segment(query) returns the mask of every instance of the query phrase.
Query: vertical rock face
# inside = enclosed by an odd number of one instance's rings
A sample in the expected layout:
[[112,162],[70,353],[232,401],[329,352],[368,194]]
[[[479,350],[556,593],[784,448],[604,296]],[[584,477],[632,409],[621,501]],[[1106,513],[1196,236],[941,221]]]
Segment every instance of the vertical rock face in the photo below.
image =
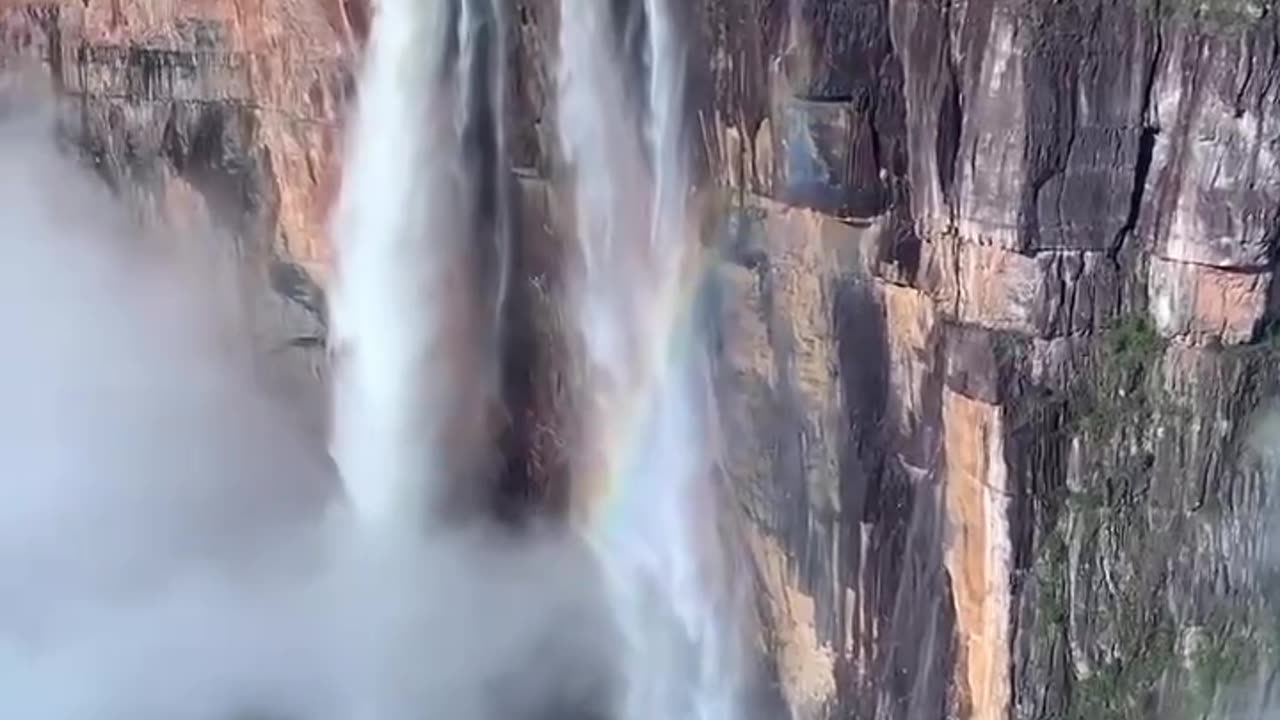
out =
[[[752,534],[764,644],[777,680],[776,697],[795,718],[1163,718],[1228,712],[1256,678],[1250,669],[1279,652],[1270,602],[1275,557],[1265,554],[1274,460],[1253,440],[1280,385],[1273,286],[1280,218],[1280,27],[1277,12],[1255,0],[698,0],[689,4],[696,131],[706,181],[730,199],[709,225],[724,257],[714,273],[720,302],[716,342],[729,471]],[[323,335],[324,213],[337,176],[338,127],[368,9],[354,0],[7,2],[0,3],[0,65],[38,64],[63,93],[62,122],[100,173],[157,225],[207,215],[263,279],[270,337],[316,346]],[[567,336],[554,319],[561,286],[549,63],[558,5],[549,0],[515,0],[508,25],[511,153],[521,187],[511,315],[509,401],[516,415],[510,474],[518,490],[554,498],[572,436]]]
[[[725,411],[756,418],[740,426],[737,472],[742,491],[767,506],[792,508],[781,523],[765,512],[758,524],[788,560],[786,590],[767,590],[775,603],[794,608],[796,592],[808,598],[817,632],[775,636],[835,662],[811,663],[806,687],[831,691],[823,710],[791,702],[798,716],[1033,718],[1195,716],[1227,707],[1253,666],[1274,650],[1263,592],[1271,572],[1262,553],[1270,472],[1248,441],[1256,412],[1275,393],[1277,373],[1270,334],[1277,212],[1271,154],[1276,142],[1276,15],[1247,3],[996,0],[780,3],[703,1],[709,90],[702,116],[713,176],[734,189],[745,212],[792,217],[808,208],[807,222],[839,229],[818,233],[738,221],[726,239],[735,333],[726,335],[725,364],[753,401]],[[793,360],[793,347],[820,348],[834,340],[838,358],[820,379]],[[801,301],[776,295],[795,271],[820,279]],[[836,473],[815,462],[814,448],[840,446]],[[843,239],[802,254],[790,249],[802,237]],[[797,402],[797,383],[837,408]],[[822,179],[818,192],[797,192],[796,177]]]
[[943,396],[944,461],[947,472],[944,497],[949,533],[945,537],[947,571],[951,577],[957,625],[965,634],[959,638],[959,652],[954,681],[968,704],[966,715],[983,720],[1003,717],[1010,701],[1010,616],[1012,547],[1009,519],[1010,506],[1008,469],[1004,461],[1004,430],[999,408],[948,389]]
[[11,73],[35,73],[59,93],[56,109],[63,132],[78,145],[86,162],[128,201],[145,224],[175,241],[212,238],[213,253],[233,259],[242,269],[234,273],[251,286],[247,299],[253,327],[273,359],[309,400],[305,412],[317,419],[323,416],[322,398],[316,388],[323,362],[323,297],[318,283],[327,258],[325,228],[328,205],[336,189],[340,113],[349,90],[352,43],[364,20],[357,5],[344,2],[229,0],[225,2],[186,3],[155,0],[96,2],[30,2],[11,0],[0,4],[0,68]]

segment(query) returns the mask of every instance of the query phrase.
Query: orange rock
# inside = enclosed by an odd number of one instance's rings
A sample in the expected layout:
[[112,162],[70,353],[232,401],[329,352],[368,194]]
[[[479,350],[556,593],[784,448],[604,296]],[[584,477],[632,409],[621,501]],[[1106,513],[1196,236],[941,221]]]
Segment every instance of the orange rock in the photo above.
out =
[[1176,337],[1193,345],[1213,341],[1225,344],[1239,344],[1251,341],[1266,314],[1272,271],[1238,271],[1152,257],[1150,264],[1150,280],[1151,312],[1157,328],[1165,337]]
[[[338,183],[339,120],[346,103],[354,48],[367,30],[367,11],[361,3],[342,0],[92,0],[88,2],[0,0],[0,68],[25,63],[43,66],[55,86],[90,104],[117,108],[111,137],[101,140],[111,154],[144,153],[128,161],[147,163],[146,151],[159,152],[166,106],[181,102],[199,107],[219,105],[252,117],[254,126],[243,160],[257,168],[261,186],[252,190],[267,200],[266,241],[307,266],[321,265],[327,258],[326,217]],[[129,146],[129,133],[157,140],[153,148]],[[195,181],[196,191],[208,190]]]
[[1008,471],[1004,461],[1004,433],[1000,407],[974,400],[949,390],[944,390],[943,403],[946,518],[948,522],[945,563],[952,582],[960,657],[955,684],[967,702],[970,720],[998,720],[1007,717],[1011,699],[1011,596],[1012,550],[1009,525]]

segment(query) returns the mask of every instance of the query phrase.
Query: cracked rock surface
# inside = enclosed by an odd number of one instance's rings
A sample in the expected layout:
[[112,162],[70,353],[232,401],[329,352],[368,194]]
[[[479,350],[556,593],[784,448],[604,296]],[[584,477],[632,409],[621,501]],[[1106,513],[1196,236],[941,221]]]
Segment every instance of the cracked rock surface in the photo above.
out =
[[[1280,379],[1274,283],[1280,208],[1280,12],[1253,0],[690,0],[692,135],[713,214],[706,224],[719,244],[717,354],[730,477],[752,537],[770,707],[793,718],[1153,718],[1222,716],[1255,687],[1268,688],[1277,647],[1268,500],[1277,468],[1264,438]],[[260,270],[274,337],[322,365],[325,213],[337,174],[338,131],[369,9],[355,0],[51,1],[0,2],[0,69],[35,64],[63,91],[62,121],[99,173],[160,223],[204,213],[218,220]],[[549,50],[555,48],[557,3],[513,0],[508,28],[510,153],[519,192],[510,374],[512,492],[556,504],[571,441],[567,339],[554,310],[561,289],[560,194],[555,186]]]

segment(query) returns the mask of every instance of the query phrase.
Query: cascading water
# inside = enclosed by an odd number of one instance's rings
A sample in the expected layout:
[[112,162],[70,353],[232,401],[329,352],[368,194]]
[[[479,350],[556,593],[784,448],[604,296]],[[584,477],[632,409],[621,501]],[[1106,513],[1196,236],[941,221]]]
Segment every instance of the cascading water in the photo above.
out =
[[479,276],[476,243],[488,239],[499,251],[490,263],[505,273],[505,231],[492,200],[501,194],[479,184],[498,175],[492,167],[474,167],[486,147],[498,163],[502,144],[484,136],[495,131],[483,110],[492,107],[490,73],[499,71],[487,48],[500,14],[494,0],[467,0],[461,3],[390,0],[378,4],[365,63],[348,164],[335,216],[338,269],[331,306],[335,377],[333,451],[355,510],[371,527],[414,526],[462,519],[484,501],[483,462],[491,450],[489,413],[498,400],[498,316],[505,280],[493,291]]
[[[491,535],[487,516],[495,489],[490,461],[497,450],[493,413],[500,395],[501,321],[508,281],[507,162],[503,132],[503,0],[388,0],[376,8],[335,225],[338,261],[330,312],[335,391],[332,448],[350,502],[357,541],[337,550],[354,573],[342,582],[377,595],[357,631],[362,657],[375,659],[348,676],[356,720],[430,716],[483,720],[526,713],[534,717],[597,713],[608,695],[612,622],[604,615],[592,562],[563,533],[531,531],[516,538]],[[430,597],[411,579],[407,588],[387,578],[417,578],[432,567]],[[414,638],[433,649],[436,660],[426,664]]]
[[[332,465],[260,394],[249,359],[209,341],[196,309],[217,304],[149,266],[115,202],[90,191],[72,164],[25,151],[0,122],[0,207],[13,226],[0,240],[9,258],[0,307],[16,346],[0,358],[6,466],[0,537],[0,710],[39,720],[268,717],[355,720],[619,717],[629,720],[735,720],[736,635],[717,541],[709,384],[693,316],[699,247],[689,230],[679,102],[682,64],[673,24],[662,5],[648,3],[650,81],[632,98],[611,48],[611,20],[598,0],[566,1],[562,137],[576,169],[584,268],[571,308],[588,344],[590,395],[581,463],[577,512],[594,554],[574,534],[541,527],[497,531],[485,518],[491,496],[502,310],[507,282],[501,52],[503,0],[389,0],[377,7],[334,225],[338,263],[329,298],[335,387],[331,448],[345,493],[338,493]],[[46,202],[53,186],[61,198],[92,198],[68,213]],[[67,348],[94,349],[91,362]]]
[[690,231],[687,201],[689,182],[682,131],[683,54],[669,8],[662,0],[646,0],[648,75],[643,131],[636,125],[612,34],[616,29],[608,5],[597,0],[563,0],[560,43],[559,124],[561,144],[573,174],[581,268],[571,301],[587,354],[587,441],[578,466],[578,521],[586,527],[605,564],[615,609],[627,642],[622,659],[627,688],[621,712],[624,718],[692,718],[724,720],[739,717],[735,605],[715,530],[716,503],[711,484],[715,472],[709,378],[693,315],[701,247]]
[[[709,381],[693,315],[700,247],[690,232],[682,125],[683,53],[668,7],[654,0],[647,1],[649,80],[639,97],[629,94],[613,41],[615,25],[607,4],[594,0],[565,0],[562,36],[560,115],[562,147],[574,171],[583,269],[571,304],[587,347],[590,392],[574,502],[612,583],[614,610],[630,641],[624,654],[626,718],[735,718],[737,639],[715,530]],[[499,188],[481,189],[504,175],[501,142],[475,144],[475,117],[488,87],[491,110],[501,98],[500,69],[476,47],[486,17],[496,23],[502,12],[495,0],[423,4],[395,0],[377,9],[351,156],[337,216],[339,267],[333,314],[337,369],[334,450],[357,513],[371,527],[414,525],[457,517],[459,490],[466,489],[489,437],[481,419],[497,388],[493,364],[504,280],[486,297],[467,285],[473,238],[485,234],[503,248],[503,208],[484,200],[504,196]]]

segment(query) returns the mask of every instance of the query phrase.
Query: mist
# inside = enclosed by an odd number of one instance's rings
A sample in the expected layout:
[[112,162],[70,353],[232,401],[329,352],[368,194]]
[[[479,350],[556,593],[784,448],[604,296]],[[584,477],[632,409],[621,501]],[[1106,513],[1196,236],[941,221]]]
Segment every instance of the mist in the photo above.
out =
[[1212,689],[1212,704],[1207,716],[1210,720],[1267,720],[1280,717],[1280,697],[1275,683],[1280,676],[1280,660],[1275,643],[1277,593],[1280,587],[1280,515],[1272,500],[1280,491],[1280,402],[1273,398],[1264,402],[1254,411],[1246,424],[1239,462],[1254,479],[1255,486],[1245,491],[1254,494],[1260,508],[1256,517],[1244,519],[1255,535],[1240,551],[1254,567],[1246,567],[1249,575],[1254,575],[1253,597],[1249,600],[1252,627],[1246,627],[1255,653],[1246,648],[1240,649],[1230,683]]
[[321,439],[302,429],[278,392],[259,374],[254,347],[228,318],[234,283],[191,282],[191,242],[143,232],[94,175],[56,147],[47,114],[0,115],[0,254],[0,322],[6,335],[0,364],[0,644],[0,703],[6,716],[31,720],[345,720],[438,717],[465,718],[594,716],[603,713],[609,697],[612,626],[598,594],[592,557],[567,535],[550,527],[512,532],[478,517],[420,543],[361,532]]

